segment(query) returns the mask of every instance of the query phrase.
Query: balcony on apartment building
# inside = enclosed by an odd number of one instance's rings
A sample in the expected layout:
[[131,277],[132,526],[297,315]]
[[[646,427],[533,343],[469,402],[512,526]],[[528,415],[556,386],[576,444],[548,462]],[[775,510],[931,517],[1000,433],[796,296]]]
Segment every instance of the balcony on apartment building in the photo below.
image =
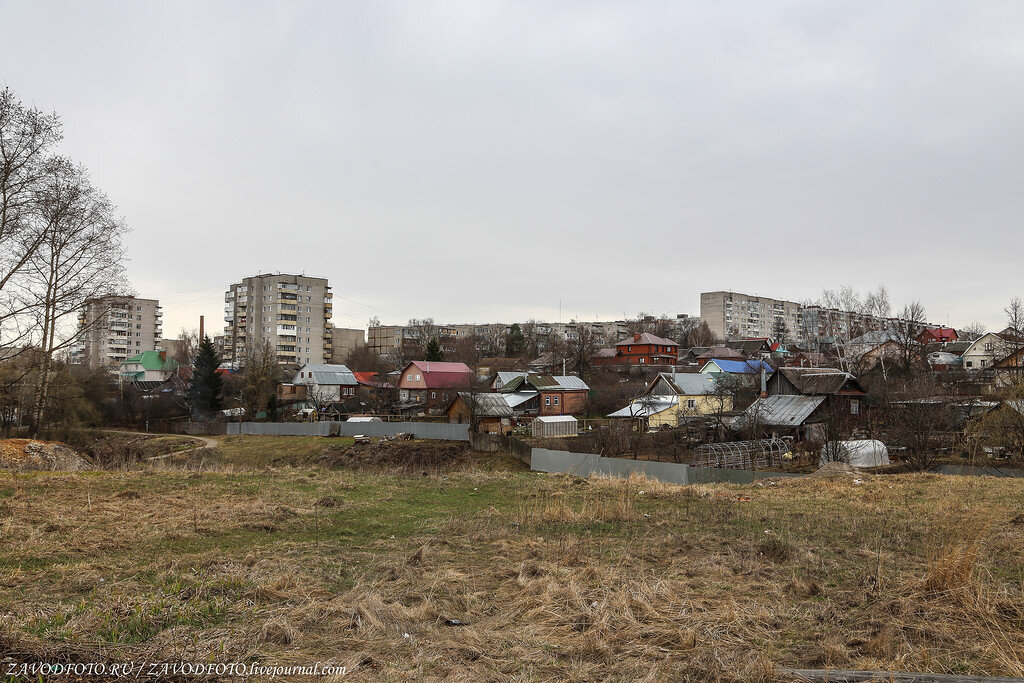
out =
[[298,299],[298,295],[296,293],[284,292],[279,292],[277,297],[278,301],[295,301]]
[[279,335],[290,336],[295,335],[296,331],[296,325],[278,325],[276,329],[276,334]]

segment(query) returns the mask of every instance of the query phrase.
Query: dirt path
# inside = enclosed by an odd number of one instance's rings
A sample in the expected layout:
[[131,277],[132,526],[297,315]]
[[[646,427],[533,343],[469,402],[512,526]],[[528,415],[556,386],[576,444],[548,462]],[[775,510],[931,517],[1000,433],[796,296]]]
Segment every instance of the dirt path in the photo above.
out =
[[121,434],[145,436],[179,436],[186,438],[202,441],[202,445],[197,446],[183,450],[146,458],[147,461],[159,460],[174,456],[199,450],[218,447],[219,443],[216,439],[199,435],[171,434],[165,434],[149,432],[143,432],[120,430],[108,430],[102,431]]

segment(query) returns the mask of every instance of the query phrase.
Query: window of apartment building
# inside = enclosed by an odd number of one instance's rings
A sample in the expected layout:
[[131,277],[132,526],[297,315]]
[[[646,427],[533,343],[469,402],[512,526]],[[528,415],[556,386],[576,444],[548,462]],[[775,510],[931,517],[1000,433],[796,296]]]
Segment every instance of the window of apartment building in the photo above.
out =
[[141,315],[137,315],[137,320],[140,320],[140,322],[142,317]]
[[311,322],[311,318],[309,317],[307,317],[306,320],[307,323],[310,323]]

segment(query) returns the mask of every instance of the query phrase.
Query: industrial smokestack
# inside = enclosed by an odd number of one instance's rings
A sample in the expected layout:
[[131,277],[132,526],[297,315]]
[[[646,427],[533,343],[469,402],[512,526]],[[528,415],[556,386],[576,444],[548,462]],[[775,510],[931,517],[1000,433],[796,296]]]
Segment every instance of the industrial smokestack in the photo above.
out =
[[204,316],[200,314],[199,325],[199,340],[201,343],[204,338]]
[[763,398],[767,397],[766,382],[766,373],[762,360],[761,373],[761,397]]

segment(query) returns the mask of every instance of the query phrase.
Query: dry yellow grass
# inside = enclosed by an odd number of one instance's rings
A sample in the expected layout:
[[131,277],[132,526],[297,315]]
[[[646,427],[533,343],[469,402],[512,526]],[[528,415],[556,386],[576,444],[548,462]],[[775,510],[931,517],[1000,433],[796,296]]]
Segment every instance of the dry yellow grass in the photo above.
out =
[[244,659],[296,664],[333,660],[350,667],[350,679],[774,680],[779,667],[824,667],[1024,675],[1024,524],[1014,522],[1024,501],[1024,482],[915,475],[766,482],[751,486],[673,486],[643,479],[580,479],[524,473],[465,472],[450,476],[395,477],[348,471],[281,467],[256,471],[55,473],[0,476],[0,637],[22,649],[58,655],[79,649],[119,657],[224,661]]

